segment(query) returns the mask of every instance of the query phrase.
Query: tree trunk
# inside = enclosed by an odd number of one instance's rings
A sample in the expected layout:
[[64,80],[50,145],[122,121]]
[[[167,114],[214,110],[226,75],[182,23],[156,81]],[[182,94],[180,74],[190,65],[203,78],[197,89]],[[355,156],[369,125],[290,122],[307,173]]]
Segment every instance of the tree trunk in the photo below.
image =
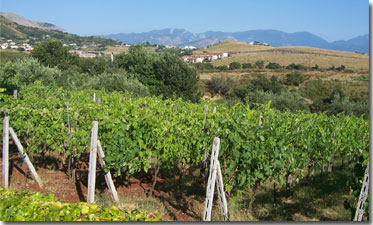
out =
[[344,156],[342,156],[341,159],[341,170],[343,168],[344,164]]
[[251,214],[252,212],[252,207],[255,200],[256,194],[259,188],[260,184],[259,180],[258,179],[255,183],[255,185],[253,193],[250,201],[249,204],[248,212]]
[[289,172],[287,179],[287,197],[290,197],[292,195],[292,191],[293,179],[290,173]]
[[150,191],[150,195],[153,196],[154,196],[154,189],[157,181],[157,177],[159,170],[160,166],[159,168],[159,165],[156,165],[155,168],[154,176],[153,181],[152,187]]
[[276,184],[274,181],[273,186],[273,193],[274,199],[273,206],[276,207],[276,202],[277,204],[276,197],[276,192],[277,194],[276,189]]
[[324,170],[324,162],[322,162],[322,167],[320,173],[320,178],[322,178]]
[[333,155],[332,153],[331,158],[329,162],[329,165],[328,170],[329,174],[332,174],[333,165],[334,157],[334,153]]

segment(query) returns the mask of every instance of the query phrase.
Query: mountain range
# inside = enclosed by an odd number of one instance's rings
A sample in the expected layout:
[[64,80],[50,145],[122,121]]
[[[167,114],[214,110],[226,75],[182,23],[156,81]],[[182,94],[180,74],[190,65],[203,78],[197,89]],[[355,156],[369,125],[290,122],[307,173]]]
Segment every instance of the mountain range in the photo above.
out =
[[184,29],[166,28],[168,29],[154,30],[148,32],[136,33],[123,33],[104,35],[99,35],[103,37],[113,38],[126,43],[133,44],[145,42],[149,42],[150,44],[169,45],[181,46],[188,45],[192,45],[196,47],[201,48],[221,42],[225,41],[234,40],[248,42],[258,41],[262,43],[268,43],[269,45],[278,47],[283,46],[303,46],[336,50],[349,51],[365,53],[369,53],[369,35],[367,34],[348,40],[344,40],[329,42],[322,38],[308,32],[301,32],[289,33],[277,30],[251,30],[239,32],[210,31],[202,33],[192,33]]

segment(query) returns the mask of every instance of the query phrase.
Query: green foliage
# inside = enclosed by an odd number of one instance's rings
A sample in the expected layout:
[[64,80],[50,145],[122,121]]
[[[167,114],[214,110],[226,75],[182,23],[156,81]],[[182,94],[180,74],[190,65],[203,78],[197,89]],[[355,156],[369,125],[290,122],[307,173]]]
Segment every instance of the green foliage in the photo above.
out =
[[201,72],[213,70],[214,68],[214,66],[210,63],[193,63],[192,66],[197,69],[197,70]]
[[306,67],[300,64],[296,64],[292,63],[293,64],[288,64],[290,65],[286,66],[286,69],[291,70],[306,70]]
[[154,64],[154,70],[158,81],[162,82],[162,86],[158,87],[157,94],[161,94],[165,97],[169,98],[173,96],[180,97],[185,100],[189,100],[193,102],[199,102],[200,98],[202,95],[197,85],[199,77],[195,69],[191,67],[180,59],[181,58],[177,56],[172,54],[164,53]]
[[[315,167],[320,168],[333,154],[358,156],[360,149],[369,156],[369,121],[352,115],[348,117],[342,114],[328,116],[324,113],[287,112],[283,113],[271,107],[270,102],[263,105],[253,105],[255,109],[240,103],[229,107],[218,105],[216,114],[209,110],[204,124],[204,105],[208,105],[210,109],[217,105],[208,101],[198,104],[177,100],[163,100],[158,97],[134,98],[124,93],[86,90],[82,91],[68,91],[61,88],[47,88],[38,83],[21,87],[18,100],[0,92],[1,111],[9,110],[10,126],[16,131],[18,136],[25,145],[25,152],[41,153],[45,144],[47,150],[68,155],[73,154],[78,158],[83,153],[88,152],[90,144],[90,130],[95,119],[99,124],[98,134],[105,153],[105,171],[111,170],[115,176],[123,174],[127,177],[141,171],[148,171],[152,162],[157,164],[162,168],[175,168],[182,163],[192,166],[198,165],[211,150],[213,137],[219,137],[221,141],[219,156],[226,191],[232,194],[238,194],[254,184],[256,180],[264,182],[275,178],[280,184],[284,184],[286,174],[293,173],[300,177],[305,173],[304,169],[309,162],[315,160]],[[65,148],[68,134],[66,102],[69,102],[69,113],[71,132],[70,147]],[[296,94],[284,95],[282,99],[272,98],[273,104],[282,105],[288,104],[285,100],[289,98],[297,98]],[[100,106],[92,101],[93,92],[102,99]],[[260,100],[269,93],[261,93]],[[290,107],[299,107],[299,101]],[[210,128],[205,132],[206,127]]]
[[243,69],[250,69],[255,67],[250,63],[243,63],[242,66]]
[[131,78],[124,70],[120,73],[107,73],[105,72],[95,77],[91,78],[85,83],[83,84],[84,88],[91,89],[95,89],[97,90],[104,89],[108,91],[126,91],[136,96],[145,96],[149,95],[148,88],[141,83],[137,79]]
[[196,70],[181,60],[177,55],[166,53],[159,56],[148,53],[142,46],[134,45],[129,48],[129,52],[116,55],[115,62],[118,67],[125,69],[129,74],[134,74],[137,79],[146,86],[148,87],[151,94],[162,95],[167,98],[175,96],[183,98],[185,100],[189,100],[194,102],[198,102],[202,94],[199,90],[197,84],[199,78]]
[[23,53],[18,52],[14,52],[0,51],[0,65],[2,66],[9,61],[14,61],[18,59],[22,59],[28,57],[28,55]]
[[14,61],[14,62],[9,61],[1,68],[0,81],[1,86],[11,85],[18,86],[30,84],[36,81],[40,80],[44,84],[55,84],[55,80],[61,75],[61,71],[56,68],[52,68],[46,67],[40,64],[39,61],[33,58],[25,58],[23,59]]
[[314,101],[322,99],[329,98],[336,89],[342,90],[341,89],[341,83],[337,81],[331,81],[318,79],[316,80],[311,80],[306,83],[305,84],[300,90],[302,95]]
[[256,61],[255,63],[255,67],[259,69],[263,69],[264,67],[264,61],[260,60],[261,61]]
[[294,71],[294,72],[287,74],[286,75],[286,79],[285,84],[289,85],[293,85],[300,86],[298,85],[304,82],[304,78],[303,74],[298,71]]
[[269,80],[265,77],[263,75],[259,75],[258,77],[252,80],[251,81],[251,89],[252,91],[257,90],[261,90],[265,92],[270,92],[268,91],[275,93],[280,93],[283,89],[283,87],[281,83],[275,75],[272,76]]
[[241,69],[241,64],[238,62],[232,62],[229,64],[229,68],[230,70]]
[[299,110],[305,111],[309,111],[309,107],[308,106],[304,101],[302,97],[296,92],[292,92],[284,91],[280,93],[276,94],[269,92],[259,91],[261,90],[258,91],[250,92],[245,99],[246,103],[250,104],[250,106],[255,107],[256,104],[264,104],[268,102],[269,100],[271,103],[271,107],[272,107],[282,112],[288,111],[295,112]]
[[272,62],[271,62],[265,67],[268,69],[282,69],[282,66],[280,64]]
[[310,69],[314,70],[319,70],[319,68],[318,64],[314,64],[316,65]]
[[66,69],[70,67],[72,66],[70,65],[76,64],[78,56],[70,54],[69,52],[69,48],[65,46],[62,45],[61,41],[55,40],[51,40],[49,41],[45,41],[37,44],[31,52],[31,56],[34,58],[38,59],[39,62],[44,65],[50,67],[57,67],[61,69]]
[[330,114],[335,114],[342,113],[342,112],[346,115],[352,115],[360,116],[362,115],[368,118],[369,112],[369,102],[368,100],[364,101],[354,101],[350,100],[350,98],[346,96],[342,96],[338,93],[335,93],[331,101],[331,104],[328,106],[327,111]]
[[0,197],[1,201],[0,206],[0,220],[3,221],[165,221],[160,215],[149,213],[149,214],[141,212],[137,209],[131,211],[121,210],[114,206],[110,208],[105,208],[97,206],[98,205],[83,202],[77,203],[64,203],[60,201],[52,194],[43,195],[39,192],[19,191],[21,192],[10,191],[0,187]]
[[229,67],[224,65],[220,66],[218,66],[215,68],[221,71],[225,71],[229,70]]
[[211,92],[215,94],[226,95],[232,88],[234,83],[232,79],[228,77],[229,78],[223,78],[223,76],[222,76],[218,78],[217,77],[213,77],[212,79],[207,82],[207,87]]

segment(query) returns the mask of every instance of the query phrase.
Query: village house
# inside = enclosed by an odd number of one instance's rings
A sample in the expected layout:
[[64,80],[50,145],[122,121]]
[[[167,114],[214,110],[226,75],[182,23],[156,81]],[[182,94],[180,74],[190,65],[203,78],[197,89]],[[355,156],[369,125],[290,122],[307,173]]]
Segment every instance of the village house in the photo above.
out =
[[79,57],[84,58],[95,58],[97,55],[93,53],[86,52],[79,50],[70,50],[69,52],[73,54],[77,54]]
[[191,50],[198,49],[194,46],[185,46],[180,49],[184,50]]
[[219,59],[227,58],[228,57],[228,53],[201,53],[203,54],[191,55],[187,55],[182,57],[182,60],[186,62],[192,63],[196,63],[201,62],[201,64],[204,60],[208,60],[213,61]]

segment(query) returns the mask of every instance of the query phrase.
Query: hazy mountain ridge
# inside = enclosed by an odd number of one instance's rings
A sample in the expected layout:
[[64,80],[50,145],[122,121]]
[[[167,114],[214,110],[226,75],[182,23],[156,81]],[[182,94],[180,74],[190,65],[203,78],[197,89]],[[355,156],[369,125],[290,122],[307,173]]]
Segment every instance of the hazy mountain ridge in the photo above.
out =
[[179,29],[167,28],[169,29],[153,30],[148,32],[136,33],[123,33],[104,35],[100,36],[105,37],[114,38],[123,42],[133,44],[144,42],[148,42],[152,44],[169,45],[174,45],[178,46],[195,44],[195,46],[200,48],[220,42],[228,37],[232,40],[247,42],[258,41],[262,43],[267,43],[273,46],[303,46],[321,48],[334,50],[353,51],[367,53],[369,53],[369,35],[367,34],[349,40],[329,42],[309,32],[301,32],[289,33],[277,30],[251,30],[239,32],[210,31],[202,33],[192,33],[184,29]]

